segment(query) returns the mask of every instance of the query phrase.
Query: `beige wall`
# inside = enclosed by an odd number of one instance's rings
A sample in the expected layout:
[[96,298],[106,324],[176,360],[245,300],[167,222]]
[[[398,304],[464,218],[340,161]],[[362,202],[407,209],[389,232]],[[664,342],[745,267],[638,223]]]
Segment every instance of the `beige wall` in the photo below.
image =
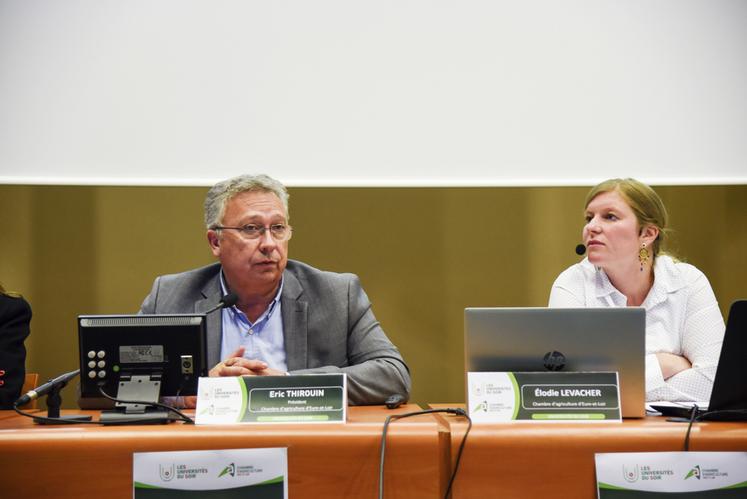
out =
[[[413,375],[415,402],[462,402],[463,398],[463,308],[467,306],[544,306],[554,277],[578,259],[572,250],[581,237],[583,188],[295,188],[291,190],[291,221],[294,227],[290,256],[324,269],[358,273],[373,304],[376,315],[409,364]],[[137,311],[155,276],[188,269],[213,261],[204,238],[201,208],[206,188],[0,186],[0,283],[27,296],[34,309],[27,367],[46,378],[77,368],[77,335],[75,319],[78,314],[129,313]],[[710,279],[724,314],[732,300],[745,296],[747,236],[747,186],[658,187],[671,214],[676,251],[704,271]],[[72,389],[65,392],[65,407],[74,407]]]

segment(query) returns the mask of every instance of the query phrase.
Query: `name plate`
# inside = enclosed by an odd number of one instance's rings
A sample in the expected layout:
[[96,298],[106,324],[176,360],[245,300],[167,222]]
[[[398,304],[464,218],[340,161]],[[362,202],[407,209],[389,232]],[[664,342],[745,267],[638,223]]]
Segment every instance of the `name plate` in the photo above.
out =
[[346,421],[347,397],[346,375],[342,373],[284,376],[207,377],[199,379],[196,412],[196,424],[255,423],[329,423]]
[[473,422],[502,422],[521,421],[544,422],[598,422],[621,421],[621,417],[618,376],[616,372],[471,372],[467,373],[468,410]]

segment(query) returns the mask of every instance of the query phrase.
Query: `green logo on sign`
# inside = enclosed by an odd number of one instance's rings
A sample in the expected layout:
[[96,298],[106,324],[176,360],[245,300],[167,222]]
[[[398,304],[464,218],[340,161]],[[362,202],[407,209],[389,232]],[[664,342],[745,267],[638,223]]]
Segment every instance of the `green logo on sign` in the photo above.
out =
[[701,472],[700,467],[701,466],[697,465],[689,471],[686,476],[685,479],[686,480],[692,477],[696,477],[699,481],[701,478]]
[[476,407],[474,408],[472,412],[476,412],[481,411],[487,412],[487,401],[483,401],[483,402],[478,403]]
[[222,477],[228,473],[231,477],[235,476],[235,463],[231,463],[222,470],[218,476],[218,478]]

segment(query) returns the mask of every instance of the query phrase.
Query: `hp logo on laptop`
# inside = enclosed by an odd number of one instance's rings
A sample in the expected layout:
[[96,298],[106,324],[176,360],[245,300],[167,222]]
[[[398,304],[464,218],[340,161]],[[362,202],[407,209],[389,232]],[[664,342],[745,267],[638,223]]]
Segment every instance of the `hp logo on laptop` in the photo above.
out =
[[561,353],[557,351],[552,351],[545,354],[543,358],[543,365],[547,370],[552,371],[557,371],[562,370],[565,366],[566,360],[565,356]]

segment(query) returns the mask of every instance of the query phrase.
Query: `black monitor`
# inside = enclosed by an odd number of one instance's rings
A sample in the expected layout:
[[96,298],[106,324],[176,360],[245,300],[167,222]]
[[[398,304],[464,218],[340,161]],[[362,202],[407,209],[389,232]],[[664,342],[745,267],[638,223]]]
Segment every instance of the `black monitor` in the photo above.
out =
[[[78,317],[79,351],[81,386],[79,405],[82,409],[112,409],[115,403],[101,395],[100,390],[113,397],[124,400],[150,402],[158,402],[160,397],[174,397],[196,395],[199,376],[207,376],[206,339],[206,318],[204,314],[175,314],[171,315],[87,315]],[[102,413],[102,419],[157,419],[162,412],[146,404],[116,404],[117,411]]]

